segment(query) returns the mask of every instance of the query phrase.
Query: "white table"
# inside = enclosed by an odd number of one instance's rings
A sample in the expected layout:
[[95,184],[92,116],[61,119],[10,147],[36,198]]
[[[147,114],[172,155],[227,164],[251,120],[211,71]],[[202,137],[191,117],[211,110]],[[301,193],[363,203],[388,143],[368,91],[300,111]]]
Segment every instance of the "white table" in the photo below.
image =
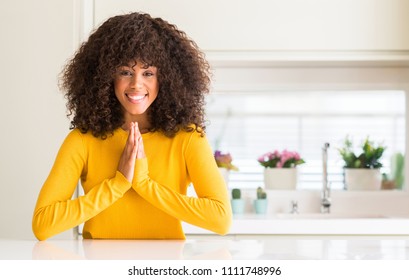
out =
[[62,259],[66,260],[77,259],[108,260],[112,259],[179,260],[246,260],[264,260],[268,259],[277,260],[353,260],[357,259],[374,260],[409,260],[409,236],[282,236],[276,235],[244,236],[240,237],[228,236],[221,237],[213,236],[196,236],[192,235],[183,241],[171,240],[78,240],[51,240],[47,241],[0,239],[0,260]]

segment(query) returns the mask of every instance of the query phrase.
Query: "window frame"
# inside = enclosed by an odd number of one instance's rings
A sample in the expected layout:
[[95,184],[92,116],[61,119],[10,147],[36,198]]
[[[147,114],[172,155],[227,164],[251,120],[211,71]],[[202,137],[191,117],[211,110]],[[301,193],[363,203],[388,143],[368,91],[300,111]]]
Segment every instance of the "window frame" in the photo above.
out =
[[[246,61],[236,61],[233,65],[222,61],[210,61],[214,66],[213,70],[214,76],[211,93],[215,92],[227,94],[231,93],[255,91],[271,92],[280,91],[300,91],[304,90],[313,91],[350,91],[361,90],[365,91],[370,90],[397,90],[405,92],[405,112],[409,112],[409,69],[408,65],[380,62],[376,63],[348,62],[340,63],[328,61],[320,64],[300,62],[282,63],[276,64],[275,62],[263,63],[248,60]],[[405,151],[409,151],[409,114],[405,114]],[[409,178],[409,165],[405,164],[405,178]],[[409,163],[409,156],[407,152],[405,154],[405,161]],[[408,192],[408,188],[405,184],[401,191]]]

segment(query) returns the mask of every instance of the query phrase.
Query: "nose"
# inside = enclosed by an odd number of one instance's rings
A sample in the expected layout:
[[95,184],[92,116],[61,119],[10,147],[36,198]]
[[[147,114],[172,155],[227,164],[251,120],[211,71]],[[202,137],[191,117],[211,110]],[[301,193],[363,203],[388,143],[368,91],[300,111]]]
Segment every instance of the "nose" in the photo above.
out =
[[138,76],[140,75],[135,74],[132,78],[131,82],[130,83],[131,88],[138,89],[142,88],[142,77]]

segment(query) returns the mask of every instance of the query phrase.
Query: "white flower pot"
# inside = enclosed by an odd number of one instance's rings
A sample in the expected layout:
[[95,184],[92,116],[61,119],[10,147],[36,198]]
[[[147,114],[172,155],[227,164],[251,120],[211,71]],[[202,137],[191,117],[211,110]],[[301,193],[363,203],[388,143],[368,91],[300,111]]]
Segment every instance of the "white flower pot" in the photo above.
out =
[[345,176],[345,186],[347,190],[380,190],[381,188],[382,178],[381,174],[380,169],[376,169],[354,168],[344,168]]
[[220,167],[218,168],[225,182],[226,186],[227,187],[228,187],[229,179],[229,175],[230,171],[226,168]]
[[297,169],[295,168],[265,168],[264,171],[264,184],[266,189],[286,189],[291,190],[296,189],[297,183]]

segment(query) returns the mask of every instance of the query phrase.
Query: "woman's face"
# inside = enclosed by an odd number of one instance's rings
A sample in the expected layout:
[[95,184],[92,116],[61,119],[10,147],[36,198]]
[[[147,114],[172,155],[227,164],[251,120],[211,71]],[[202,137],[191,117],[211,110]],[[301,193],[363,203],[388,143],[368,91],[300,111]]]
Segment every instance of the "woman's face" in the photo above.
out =
[[137,63],[133,62],[128,65],[122,66],[117,70],[114,80],[115,95],[123,107],[125,115],[125,120],[134,121],[147,116],[146,112],[149,107],[157,97],[159,89],[159,86],[157,76],[157,68],[153,66],[148,66],[138,61]]

